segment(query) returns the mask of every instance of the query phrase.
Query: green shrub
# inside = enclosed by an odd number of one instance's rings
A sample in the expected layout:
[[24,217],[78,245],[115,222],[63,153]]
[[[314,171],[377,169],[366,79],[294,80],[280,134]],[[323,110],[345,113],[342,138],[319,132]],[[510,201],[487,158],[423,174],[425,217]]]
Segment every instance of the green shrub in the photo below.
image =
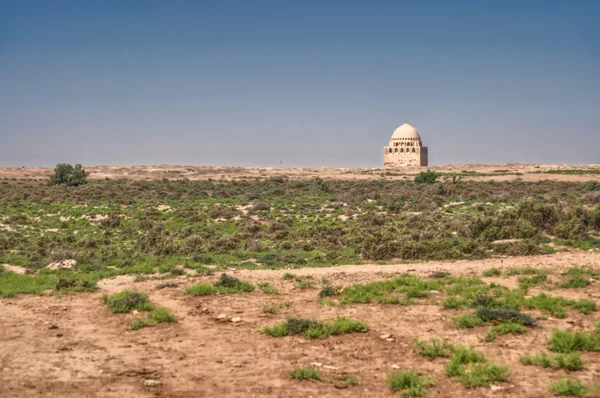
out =
[[13,297],[19,294],[41,294],[46,290],[50,289],[56,285],[56,278],[52,275],[23,275],[8,271],[3,271],[0,275],[0,297]]
[[320,373],[317,369],[313,367],[307,368],[298,367],[290,372],[290,378],[297,380],[314,380],[319,381],[323,379]]
[[87,184],[87,174],[80,164],[78,164],[74,167],[69,164],[58,164],[55,169],[54,174],[50,178],[49,185],[56,185],[77,186]]
[[403,397],[424,397],[427,393],[427,387],[433,382],[433,378],[427,377],[428,378],[423,378],[413,371],[401,369],[388,374],[388,383],[392,391],[402,391]]
[[278,293],[277,289],[267,282],[262,282],[257,285],[265,294],[278,294]]
[[334,296],[336,293],[335,289],[331,286],[326,286],[322,288],[322,289],[319,293],[319,297],[324,298],[322,297],[327,297]]
[[454,346],[450,360],[446,365],[446,373],[451,377],[457,377],[467,388],[483,386],[487,386],[492,382],[508,381],[508,367],[503,365],[498,365],[492,362],[488,362],[482,354],[476,351],[472,347],[460,346]]
[[148,315],[149,319],[157,323],[177,323],[178,321],[174,315],[170,313],[168,309],[160,307],[161,308],[156,308],[149,312]]
[[155,323],[150,320],[151,319],[145,318],[137,318],[128,322],[129,327],[133,330],[138,330],[142,328],[151,326]]
[[486,270],[485,270],[482,275],[485,277],[489,277],[502,275],[501,274],[501,270],[498,268],[491,268]]
[[524,365],[533,365],[542,367],[547,368],[552,366],[554,362],[554,357],[550,356],[545,352],[541,352],[534,355],[527,354],[520,357],[520,362]]
[[285,323],[277,325],[263,328],[263,333],[273,337],[282,337],[287,336],[290,334],[286,323]]
[[579,353],[569,353],[567,354],[559,354],[555,356],[554,360],[556,367],[564,369],[568,371],[575,371],[582,370],[584,364]]
[[421,172],[415,176],[414,181],[417,184],[431,184],[435,183],[440,175],[434,171],[430,170],[426,170],[428,171]]
[[564,282],[558,285],[558,287],[563,288],[583,288],[589,286],[591,282],[590,282],[589,278],[586,277],[581,275],[572,275],[574,276],[569,276]]
[[275,337],[281,337],[289,335],[302,335],[312,339],[316,338],[321,339],[328,336],[367,331],[368,327],[367,324],[344,317],[340,317],[330,322],[320,323],[311,319],[295,318],[288,318],[286,323],[264,328],[262,333]]
[[430,358],[443,357],[450,357],[453,347],[450,343],[445,340],[441,341],[434,338],[432,338],[428,341],[421,341],[417,339],[413,340],[420,350],[416,350],[420,355],[425,356]]
[[214,286],[218,288],[218,287],[229,288],[235,288],[241,285],[242,283],[240,280],[228,274],[224,273],[222,273],[218,281],[214,283]]
[[127,313],[134,310],[143,311],[152,311],[153,306],[148,299],[148,295],[137,291],[126,290],[110,295],[103,295],[102,298],[103,302],[110,308],[113,313]]
[[478,387],[487,387],[492,382],[503,382],[508,381],[509,370],[507,365],[498,365],[494,363],[484,362],[486,363],[475,363],[470,367],[463,366],[460,371],[458,377],[467,388]]
[[520,312],[515,310],[503,308],[495,308],[481,307],[476,310],[475,316],[486,322],[494,321],[503,322],[507,322],[518,323],[525,326],[533,326],[536,324],[536,320],[529,315]]
[[97,287],[95,282],[83,279],[77,278],[70,279],[64,278],[60,278],[54,288],[58,291],[79,292],[91,292],[96,291]]
[[497,336],[508,334],[522,334],[526,332],[526,328],[520,323],[508,322],[503,322],[496,325],[491,326],[484,338],[484,341],[490,342],[495,340]]
[[560,396],[583,397],[589,395],[589,388],[585,385],[577,380],[571,379],[565,378],[567,379],[562,379],[558,382],[552,384],[550,388],[554,394]]
[[155,288],[156,289],[158,290],[166,288],[174,288],[179,286],[179,284],[178,283],[166,282],[165,283],[161,283],[156,285]]
[[186,294],[197,296],[210,295],[215,294],[219,291],[213,286],[208,284],[201,283],[187,288],[185,291]]
[[451,296],[452,297],[447,297],[442,303],[443,308],[447,309],[451,309],[464,308],[468,307],[469,303],[468,301],[464,299]]
[[588,333],[576,332],[565,330],[554,330],[550,338],[549,345],[549,349],[554,352],[563,353],[570,353],[576,351],[600,351],[600,333],[596,331]]
[[471,314],[464,314],[466,315],[461,315],[453,318],[453,321],[456,327],[461,328],[472,328],[483,325],[484,322],[481,318]]
[[449,272],[437,271],[432,273],[429,276],[429,278],[434,279],[441,279],[446,278],[451,276],[451,274]]

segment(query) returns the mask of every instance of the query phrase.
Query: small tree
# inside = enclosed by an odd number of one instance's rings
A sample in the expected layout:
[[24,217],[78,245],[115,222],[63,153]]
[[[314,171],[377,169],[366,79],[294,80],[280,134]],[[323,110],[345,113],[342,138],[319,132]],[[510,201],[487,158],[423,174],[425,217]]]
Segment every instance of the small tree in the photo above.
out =
[[63,163],[64,164],[58,164],[55,169],[54,175],[50,176],[49,185],[57,185],[76,186],[83,185],[87,183],[87,173],[79,163],[74,168],[72,165]]
[[424,172],[421,172],[415,176],[414,181],[417,184],[434,184],[439,176],[439,174],[433,171],[429,170],[428,170]]

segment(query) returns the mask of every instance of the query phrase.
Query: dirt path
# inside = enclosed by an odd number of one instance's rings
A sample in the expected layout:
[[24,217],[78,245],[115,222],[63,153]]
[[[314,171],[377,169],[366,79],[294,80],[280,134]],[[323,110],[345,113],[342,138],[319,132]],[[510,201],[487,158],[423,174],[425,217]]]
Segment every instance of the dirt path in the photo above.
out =
[[[218,275],[191,278],[181,277],[170,279],[179,287],[156,290],[155,285],[165,280],[151,280],[140,282],[125,278],[103,281],[98,292],[56,296],[23,296],[0,300],[0,397],[316,397],[398,397],[386,385],[387,374],[394,366],[407,367],[436,378],[435,386],[429,390],[429,397],[549,397],[548,383],[566,376],[563,371],[522,366],[517,358],[524,353],[538,351],[544,347],[551,330],[556,328],[590,330],[599,317],[598,312],[585,316],[572,312],[564,319],[547,318],[541,322],[542,326],[518,337],[504,336],[492,344],[479,341],[484,329],[457,330],[449,320],[458,310],[443,310],[439,304],[441,298],[434,293],[429,304],[402,306],[372,304],[337,307],[319,305],[317,301],[318,289],[300,290],[295,282],[281,279],[285,272],[313,276],[316,287],[323,276],[337,286],[376,280],[395,273],[409,272],[425,275],[433,271],[447,271],[457,275],[479,275],[484,269],[532,266],[552,269],[557,274],[570,266],[585,266],[600,270],[600,252],[573,251],[554,255],[471,261],[386,265],[350,265],[328,268],[306,268],[294,270],[244,270],[233,272],[239,278],[255,282],[268,281],[280,292],[275,296],[257,291],[243,294],[194,297],[184,294],[184,288],[200,281],[214,281]],[[490,388],[466,389],[458,382],[445,376],[443,359],[427,360],[414,354],[413,337],[425,338],[434,337],[472,344],[492,360],[509,364],[512,381]],[[113,315],[99,300],[103,293],[119,291],[126,288],[133,288],[147,292],[154,303],[168,308],[181,319],[178,324],[162,324],[136,331],[131,331],[125,323],[135,315]],[[297,337],[273,338],[259,333],[263,327],[283,321],[288,316],[311,317],[321,321],[338,316],[347,316],[366,322],[370,327],[369,332],[314,340]],[[360,385],[339,389],[333,383],[292,381],[287,373],[297,366],[309,366],[315,363],[328,379],[358,378]],[[600,353],[585,353],[586,369],[573,375],[584,382],[600,381]],[[567,294],[599,300],[600,288],[596,282],[586,288],[568,292],[555,291],[551,294]],[[215,321],[217,314],[243,318],[239,323]],[[515,283],[514,278],[486,278],[508,286]],[[275,314],[265,313],[263,308],[272,305],[279,308]],[[392,342],[381,339],[384,334],[392,334]]]

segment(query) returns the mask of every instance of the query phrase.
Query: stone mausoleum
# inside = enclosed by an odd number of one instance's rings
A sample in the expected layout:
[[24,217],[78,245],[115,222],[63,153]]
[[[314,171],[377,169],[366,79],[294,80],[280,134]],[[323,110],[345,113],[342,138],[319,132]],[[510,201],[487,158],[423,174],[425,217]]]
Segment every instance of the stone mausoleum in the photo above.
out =
[[395,129],[388,146],[384,146],[384,166],[428,166],[428,148],[422,145],[422,141],[419,133],[414,127],[406,123]]

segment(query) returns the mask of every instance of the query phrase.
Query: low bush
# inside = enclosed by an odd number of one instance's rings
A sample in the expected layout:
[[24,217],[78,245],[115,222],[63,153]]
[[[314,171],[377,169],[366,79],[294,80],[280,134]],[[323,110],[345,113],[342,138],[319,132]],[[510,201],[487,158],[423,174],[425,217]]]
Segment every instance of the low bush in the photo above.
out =
[[243,292],[251,292],[255,290],[255,286],[252,284],[247,282],[243,282],[236,278],[227,274],[221,274],[219,280],[212,285],[204,283],[197,284],[187,288],[185,291],[186,294],[197,296],[210,295],[219,293],[220,294],[233,294]]
[[322,377],[321,373],[314,367],[306,368],[298,367],[290,372],[290,378],[297,380],[312,380],[321,381]]
[[536,324],[536,320],[534,318],[527,314],[522,313],[516,310],[509,309],[503,308],[493,308],[483,307],[476,310],[475,316],[486,322],[494,321],[501,322],[506,322],[517,323],[526,326],[533,326]]
[[263,328],[263,333],[275,337],[282,337],[290,335],[301,335],[313,339],[321,339],[330,336],[351,333],[368,331],[368,326],[361,322],[344,317],[340,317],[332,321],[321,323],[311,319],[293,318],[288,318],[286,322],[278,325]]
[[415,184],[434,184],[437,180],[440,175],[434,171],[430,170],[426,170],[428,171],[421,172],[415,176],[414,180]]
[[64,278],[60,278],[54,288],[58,291],[77,292],[91,292],[96,291],[97,287],[95,282],[83,279],[77,278],[70,279]]
[[550,351],[561,353],[569,353],[577,351],[600,351],[600,333],[597,331],[587,333],[564,330],[554,330],[551,335],[548,347]]
[[499,336],[507,334],[522,334],[526,332],[526,328],[520,323],[510,322],[503,322],[496,325],[491,326],[487,333],[482,340],[489,342],[494,341]]
[[433,382],[433,378],[430,377],[424,378],[415,372],[410,370],[401,369],[388,374],[388,383],[392,391],[402,391],[403,397],[424,397],[427,393],[427,387]]
[[418,347],[417,353],[423,356],[431,358],[442,357],[446,358],[451,356],[453,347],[449,342],[445,340],[441,341],[434,338],[432,338],[428,341],[422,341],[417,339],[413,340]]
[[498,365],[492,362],[488,362],[482,354],[476,351],[471,347],[459,346],[454,346],[450,361],[446,365],[446,373],[451,377],[456,377],[468,388],[484,386],[488,386],[492,382],[497,382],[508,381],[508,377],[509,371],[507,366],[503,365]]
[[484,271],[483,271],[482,275],[485,277],[500,276],[501,274],[501,270],[498,268],[491,268]]
[[566,378],[554,383],[550,387],[551,390],[555,395],[562,396],[581,397],[588,396],[590,390],[586,385],[576,380]]
[[103,295],[102,298],[103,302],[110,308],[113,313],[127,313],[134,310],[143,311],[150,311],[154,308],[148,299],[148,295],[137,291],[129,290],[125,290],[111,295]]

